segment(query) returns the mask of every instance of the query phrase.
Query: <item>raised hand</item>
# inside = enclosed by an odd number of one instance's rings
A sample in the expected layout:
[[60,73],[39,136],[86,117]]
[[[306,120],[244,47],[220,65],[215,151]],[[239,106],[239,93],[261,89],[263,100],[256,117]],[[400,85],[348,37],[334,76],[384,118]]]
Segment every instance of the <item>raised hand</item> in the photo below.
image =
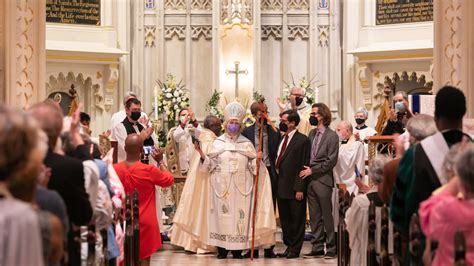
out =
[[153,148],[151,155],[156,162],[161,163],[163,159],[163,151],[159,148],[155,148],[154,150]]
[[154,129],[153,127],[149,127],[144,129],[140,132],[141,139],[142,138],[144,140],[148,139],[152,134]]

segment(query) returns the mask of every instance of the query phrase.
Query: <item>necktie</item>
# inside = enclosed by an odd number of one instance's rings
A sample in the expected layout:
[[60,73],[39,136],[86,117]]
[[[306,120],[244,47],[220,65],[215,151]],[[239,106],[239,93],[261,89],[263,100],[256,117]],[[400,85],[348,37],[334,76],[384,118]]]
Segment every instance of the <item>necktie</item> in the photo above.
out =
[[314,161],[316,157],[319,145],[319,140],[321,133],[319,130],[316,134],[316,136],[314,137],[311,149],[311,161]]
[[277,160],[276,168],[278,169],[280,165],[282,158],[287,146],[288,142],[288,135],[285,135],[281,150],[280,149],[280,153]]

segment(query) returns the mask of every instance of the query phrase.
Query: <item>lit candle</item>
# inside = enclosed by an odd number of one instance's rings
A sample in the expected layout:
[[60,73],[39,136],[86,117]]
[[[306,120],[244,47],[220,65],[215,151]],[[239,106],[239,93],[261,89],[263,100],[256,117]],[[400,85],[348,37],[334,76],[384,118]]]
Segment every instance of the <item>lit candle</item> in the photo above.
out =
[[158,121],[158,87],[156,84],[154,87],[154,117],[155,121]]

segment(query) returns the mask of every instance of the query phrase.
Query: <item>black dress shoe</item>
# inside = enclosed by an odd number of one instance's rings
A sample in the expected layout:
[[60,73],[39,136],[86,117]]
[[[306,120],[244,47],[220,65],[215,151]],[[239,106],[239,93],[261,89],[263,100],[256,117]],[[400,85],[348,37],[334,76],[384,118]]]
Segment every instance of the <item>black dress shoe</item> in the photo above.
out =
[[272,251],[274,250],[265,250],[265,252],[264,257],[267,258],[275,258],[278,256]]
[[314,252],[316,251],[311,251],[310,253],[304,254],[303,258],[319,258],[324,257],[325,253],[324,251],[320,251]]
[[288,259],[290,259],[299,258],[299,254],[298,254],[291,252],[285,257]]
[[217,257],[217,259],[226,259],[227,257],[227,253],[226,255],[222,254],[218,254]]
[[[251,251],[249,250],[248,252],[243,255],[243,258],[251,258]],[[259,258],[259,252],[258,250],[254,250],[254,258]]]
[[277,256],[278,257],[287,257],[289,253],[288,249],[287,249],[282,253],[278,253]]
[[232,250],[231,252],[234,260],[235,259],[243,259],[244,257],[242,255],[242,251],[240,250]]
[[335,256],[337,256],[335,252],[327,252],[324,257],[324,259],[333,259],[337,257]]

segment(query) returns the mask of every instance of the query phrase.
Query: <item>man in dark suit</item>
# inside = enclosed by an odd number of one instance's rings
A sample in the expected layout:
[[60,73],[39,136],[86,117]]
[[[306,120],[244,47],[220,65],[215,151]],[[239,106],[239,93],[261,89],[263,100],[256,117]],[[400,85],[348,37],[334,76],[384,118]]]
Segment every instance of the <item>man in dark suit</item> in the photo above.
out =
[[307,180],[299,176],[300,171],[304,169],[304,166],[309,164],[310,141],[306,136],[298,132],[297,128],[300,121],[300,118],[297,112],[292,110],[288,110],[280,114],[280,130],[284,132],[283,139],[279,145],[278,154],[276,162],[276,168],[278,175],[278,187],[277,191],[278,207],[283,234],[283,240],[287,248],[285,252],[277,255],[289,259],[294,258],[298,258],[303,244],[304,239],[306,216],[306,196]]
[[[29,109],[29,113],[36,119],[48,138],[49,149],[46,157],[44,161],[45,166],[51,168],[51,174],[48,186],[49,189],[57,191],[63,199],[67,208],[67,212],[70,223],[76,226],[88,225],[92,217],[92,210],[88,195],[85,190],[83,165],[81,161],[77,159],[55,153],[54,150],[59,135],[62,129],[63,116],[61,111],[58,106],[51,102],[43,102],[35,105]],[[79,243],[74,240],[73,226],[70,226],[68,237],[68,245],[69,265],[80,265],[80,248]],[[79,136],[72,137],[73,141],[80,138],[80,134]],[[75,133],[79,134],[78,130],[74,130]],[[70,130],[73,131],[73,125]]]
[[[334,222],[332,212],[332,196],[334,184],[333,169],[337,163],[339,147],[339,139],[337,134],[328,127],[331,122],[331,113],[328,107],[322,103],[317,103],[312,105],[312,110],[310,116],[310,124],[317,127],[309,132],[309,138],[311,142],[310,162],[310,166],[305,166],[305,170],[301,171],[300,176],[310,178],[307,191],[311,230],[314,237],[312,241],[312,251],[304,256],[306,257],[317,257],[334,258],[336,255],[336,246],[334,228]],[[323,250],[326,246],[326,252]]]
[[[262,118],[264,119],[263,126],[263,135],[262,139],[263,145],[262,151],[263,155],[262,161],[267,168],[271,180],[272,190],[272,197],[275,208],[276,204],[276,191],[277,177],[275,169],[275,164],[280,137],[280,133],[278,131],[274,131],[263,116],[263,113],[267,113],[267,106],[262,102],[254,102],[250,108],[252,114],[256,121],[254,124],[244,129],[242,135],[251,141],[257,150],[260,144],[260,140],[259,136],[260,130],[259,122]],[[276,257],[273,251],[273,245],[271,248],[265,249],[265,258],[272,258]],[[258,248],[254,253],[254,257],[258,257]],[[244,257],[250,257],[250,252],[244,255]]]

